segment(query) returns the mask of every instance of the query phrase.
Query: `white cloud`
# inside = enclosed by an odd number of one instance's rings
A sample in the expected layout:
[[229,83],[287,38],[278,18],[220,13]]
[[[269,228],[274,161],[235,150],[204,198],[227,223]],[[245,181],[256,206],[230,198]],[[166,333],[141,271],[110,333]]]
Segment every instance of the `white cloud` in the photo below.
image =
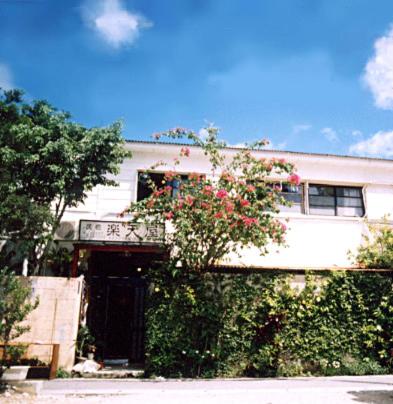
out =
[[324,127],[326,128],[321,129],[321,133],[324,134],[324,135],[329,142],[337,142],[339,139],[336,131],[329,127]]
[[379,38],[375,41],[374,47],[375,53],[371,59],[370,58],[365,68],[364,80],[366,84],[370,89],[373,94],[376,106],[383,109],[393,109],[393,28],[392,26],[386,35]]
[[85,20],[89,26],[93,29],[111,46],[115,48],[119,48],[125,45],[130,45],[134,43],[138,37],[142,28],[150,27],[152,24],[139,14],[133,13],[127,10],[124,6],[121,0],[101,0],[97,1],[89,1],[82,9],[82,13]]
[[270,150],[281,150],[286,148],[287,144],[285,141],[276,144],[270,141],[268,145],[266,145],[265,149]]
[[308,124],[297,124],[292,127],[292,133],[295,134],[299,134],[299,133],[307,131],[311,129],[312,127],[312,125]]
[[393,131],[386,131],[388,132],[379,131],[368,139],[361,141],[350,146],[349,152],[352,154],[371,156],[393,157]]
[[363,135],[362,131],[358,130],[354,130],[351,132],[352,136],[357,137],[359,137]]
[[5,64],[0,63],[0,88],[7,90],[12,89],[14,86],[13,81],[12,74],[8,66]]
[[205,128],[201,128],[198,133],[200,138],[202,139],[206,139],[208,137],[209,133],[207,129]]

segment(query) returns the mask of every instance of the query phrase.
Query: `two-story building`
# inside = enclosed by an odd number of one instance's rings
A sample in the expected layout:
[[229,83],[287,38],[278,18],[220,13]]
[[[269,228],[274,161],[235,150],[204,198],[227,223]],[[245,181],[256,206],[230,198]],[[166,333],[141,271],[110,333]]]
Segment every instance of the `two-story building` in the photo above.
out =
[[[89,302],[87,314],[87,322],[97,340],[101,355],[106,359],[120,360],[127,359],[134,363],[143,361],[144,313],[145,282],[141,276],[147,267],[155,264],[162,259],[163,250],[159,247],[163,229],[146,226],[136,229],[122,224],[127,218],[120,219],[119,215],[130,203],[144,197],[148,191],[143,181],[143,176],[155,162],[164,161],[170,165],[182,145],[156,142],[128,141],[125,146],[132,151],[133,156],[122,164],[120,174],[114,178],[118,183],[118,187],[98,187],[89,193],[85,203],[67,211],[56,236],[74,253],[72,273],[74,277],[83,270],[89,287]],[[331,269],[355,269],[356,265],[348,255],[348,251],[355,251],[368,231],[367,222],[379,222],[384,215],[393,214],[393,161],[383,159],[266,150],[254,152],[257,156],[283,158],[294,164],[302,180],[299,186],[283,187],[283,196],[294,203],[291,208],[283,208],[279,216],[288,219],[287,247],[273,247],[268,255],[262,257],[256,249],[246,249],[241,258],[230,255],[220,262],[221,269],[289,270],[302,272],[306,269],[322,270]],[[192,172],[210,174],[209,164],[201,149],[191,146],[191,156],[182,160],[176,171],[186,174]],[[156,170],[153,174],[159,182],[163,175],[163,171]],[[228,148],[224,151],[230,158],[238,149]]]

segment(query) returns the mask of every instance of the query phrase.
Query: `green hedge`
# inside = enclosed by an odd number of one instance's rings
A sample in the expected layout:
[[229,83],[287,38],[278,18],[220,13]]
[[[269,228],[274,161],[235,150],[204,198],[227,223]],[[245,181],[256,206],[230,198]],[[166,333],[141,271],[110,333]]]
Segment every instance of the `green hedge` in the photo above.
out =
[[263,376],[327,375],[344,374],[376,374],[390,372],[392,367],[392,349],[393,301],[392,280],[389,275],[373,273],[336,272],[317,276],[312,274],[307,274],[305,287],[300,290],[291,286],[291,276],[274,273],[224,274],[220,273],[190,274],[175,278],[169,277],[164,268],[150,273],[150,293],[147,300],[146,372],[150,375],[160,375],[168,377]]

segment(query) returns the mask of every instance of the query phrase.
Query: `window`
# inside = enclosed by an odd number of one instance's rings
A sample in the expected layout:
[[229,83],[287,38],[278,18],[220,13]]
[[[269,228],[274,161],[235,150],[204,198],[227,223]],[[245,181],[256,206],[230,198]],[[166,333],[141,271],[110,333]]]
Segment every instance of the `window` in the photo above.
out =
[[331,186],[311,184],[309,186],[309,214],[333,216],[337,216],[360,217],[364,215],[364,207],[362,195],[362,189],[358,187]]
[[163,173],[143,172],[139,172],[138,175],[137,200],[138,201],[142,200],[148,197],[152,194],[152,190],[149,183],[149,179],[153,181],[157,188],[161,188],[166,185],[170,185],[172,188],[172,196],[176,196],[179,191],[180,185],[182,181],[186,181],[189,177],[186,175],[181,175],[181,181],[177,179],[171,180],[172,181],[165,180]]
[[292,206],[279,205],[280,212],[294,212],[303,213],[303,185],[282,184],[281,189],[282,189],[279,195],[283,197],[287,201],[292,203]]

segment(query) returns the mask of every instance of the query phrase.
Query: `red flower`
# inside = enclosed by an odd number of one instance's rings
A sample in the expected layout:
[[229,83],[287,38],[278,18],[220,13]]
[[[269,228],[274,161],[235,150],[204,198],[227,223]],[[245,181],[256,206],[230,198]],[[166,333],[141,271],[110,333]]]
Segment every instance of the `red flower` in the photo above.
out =
[[182,147],[181,150],[180,155],[183,156],[189,157],[190,153],[190,149],[187,147]]
[[176,173],[172,171],[169,171],[165,173],[165,179],[169,180],[169,181],[173,180],[173,179],[176,174]]
[[192,206],[194,202],[194,198],[192,196],[188,195],[187,195],[185,199],[186,203],[190,206]]
[[166,185],[168,186],[165,186],[164,191],[167,195],[170,195],[172,190],[172,187],[170,185]]
[[288,182],[290,182],[290,183],[298,186],[299,185],[301,181],[300,176],[294,173],[292,173],[288,178]]
[[178,208],[178,210],[183,208],[184,202],[184,200],[183,199],[179,199],[178,203],[176,207],[177,210]]
[[250,184],[247,186],[247,192],[255,192],[256,189],[255,186],[254,186]]
[[216,197],[220,199],[221,199],[225,198],[228,194],[226,190],[225,189],[221,189],[216,193]]
[[209,203],[205,202],[201,202],[201,207],[204,209],[208,209],[210,207]]
[[245,207],[250,205],[250,202],[249,201],[245,199],[241,199],[240,202],[241,206]]
[[232,213],[234,209],[234,205],[230,202],[228,200],[225,204],[225,209],[227,213]]
[[205,185],[203,189],[203,193],[207,195],[211,194],[213,191],[213,186],[209,185]]
[[252,226],[254,224],[258,224],[258,219],[254,218],[251,218],[246,216],[242,216],[241,218],[245,226],[248,227]]
[[226,172],[223,172],[221,175],[221,179],[228,182],[234,182],[234,177],[230,174]]
[[172,219],[174,215],[172,211],[168,212],[165,212],[164,215],[167,220],[171,220]]
[[219,219],[223,217],[223,213],[222,212],[218,212],[213,216],[218,219]]

